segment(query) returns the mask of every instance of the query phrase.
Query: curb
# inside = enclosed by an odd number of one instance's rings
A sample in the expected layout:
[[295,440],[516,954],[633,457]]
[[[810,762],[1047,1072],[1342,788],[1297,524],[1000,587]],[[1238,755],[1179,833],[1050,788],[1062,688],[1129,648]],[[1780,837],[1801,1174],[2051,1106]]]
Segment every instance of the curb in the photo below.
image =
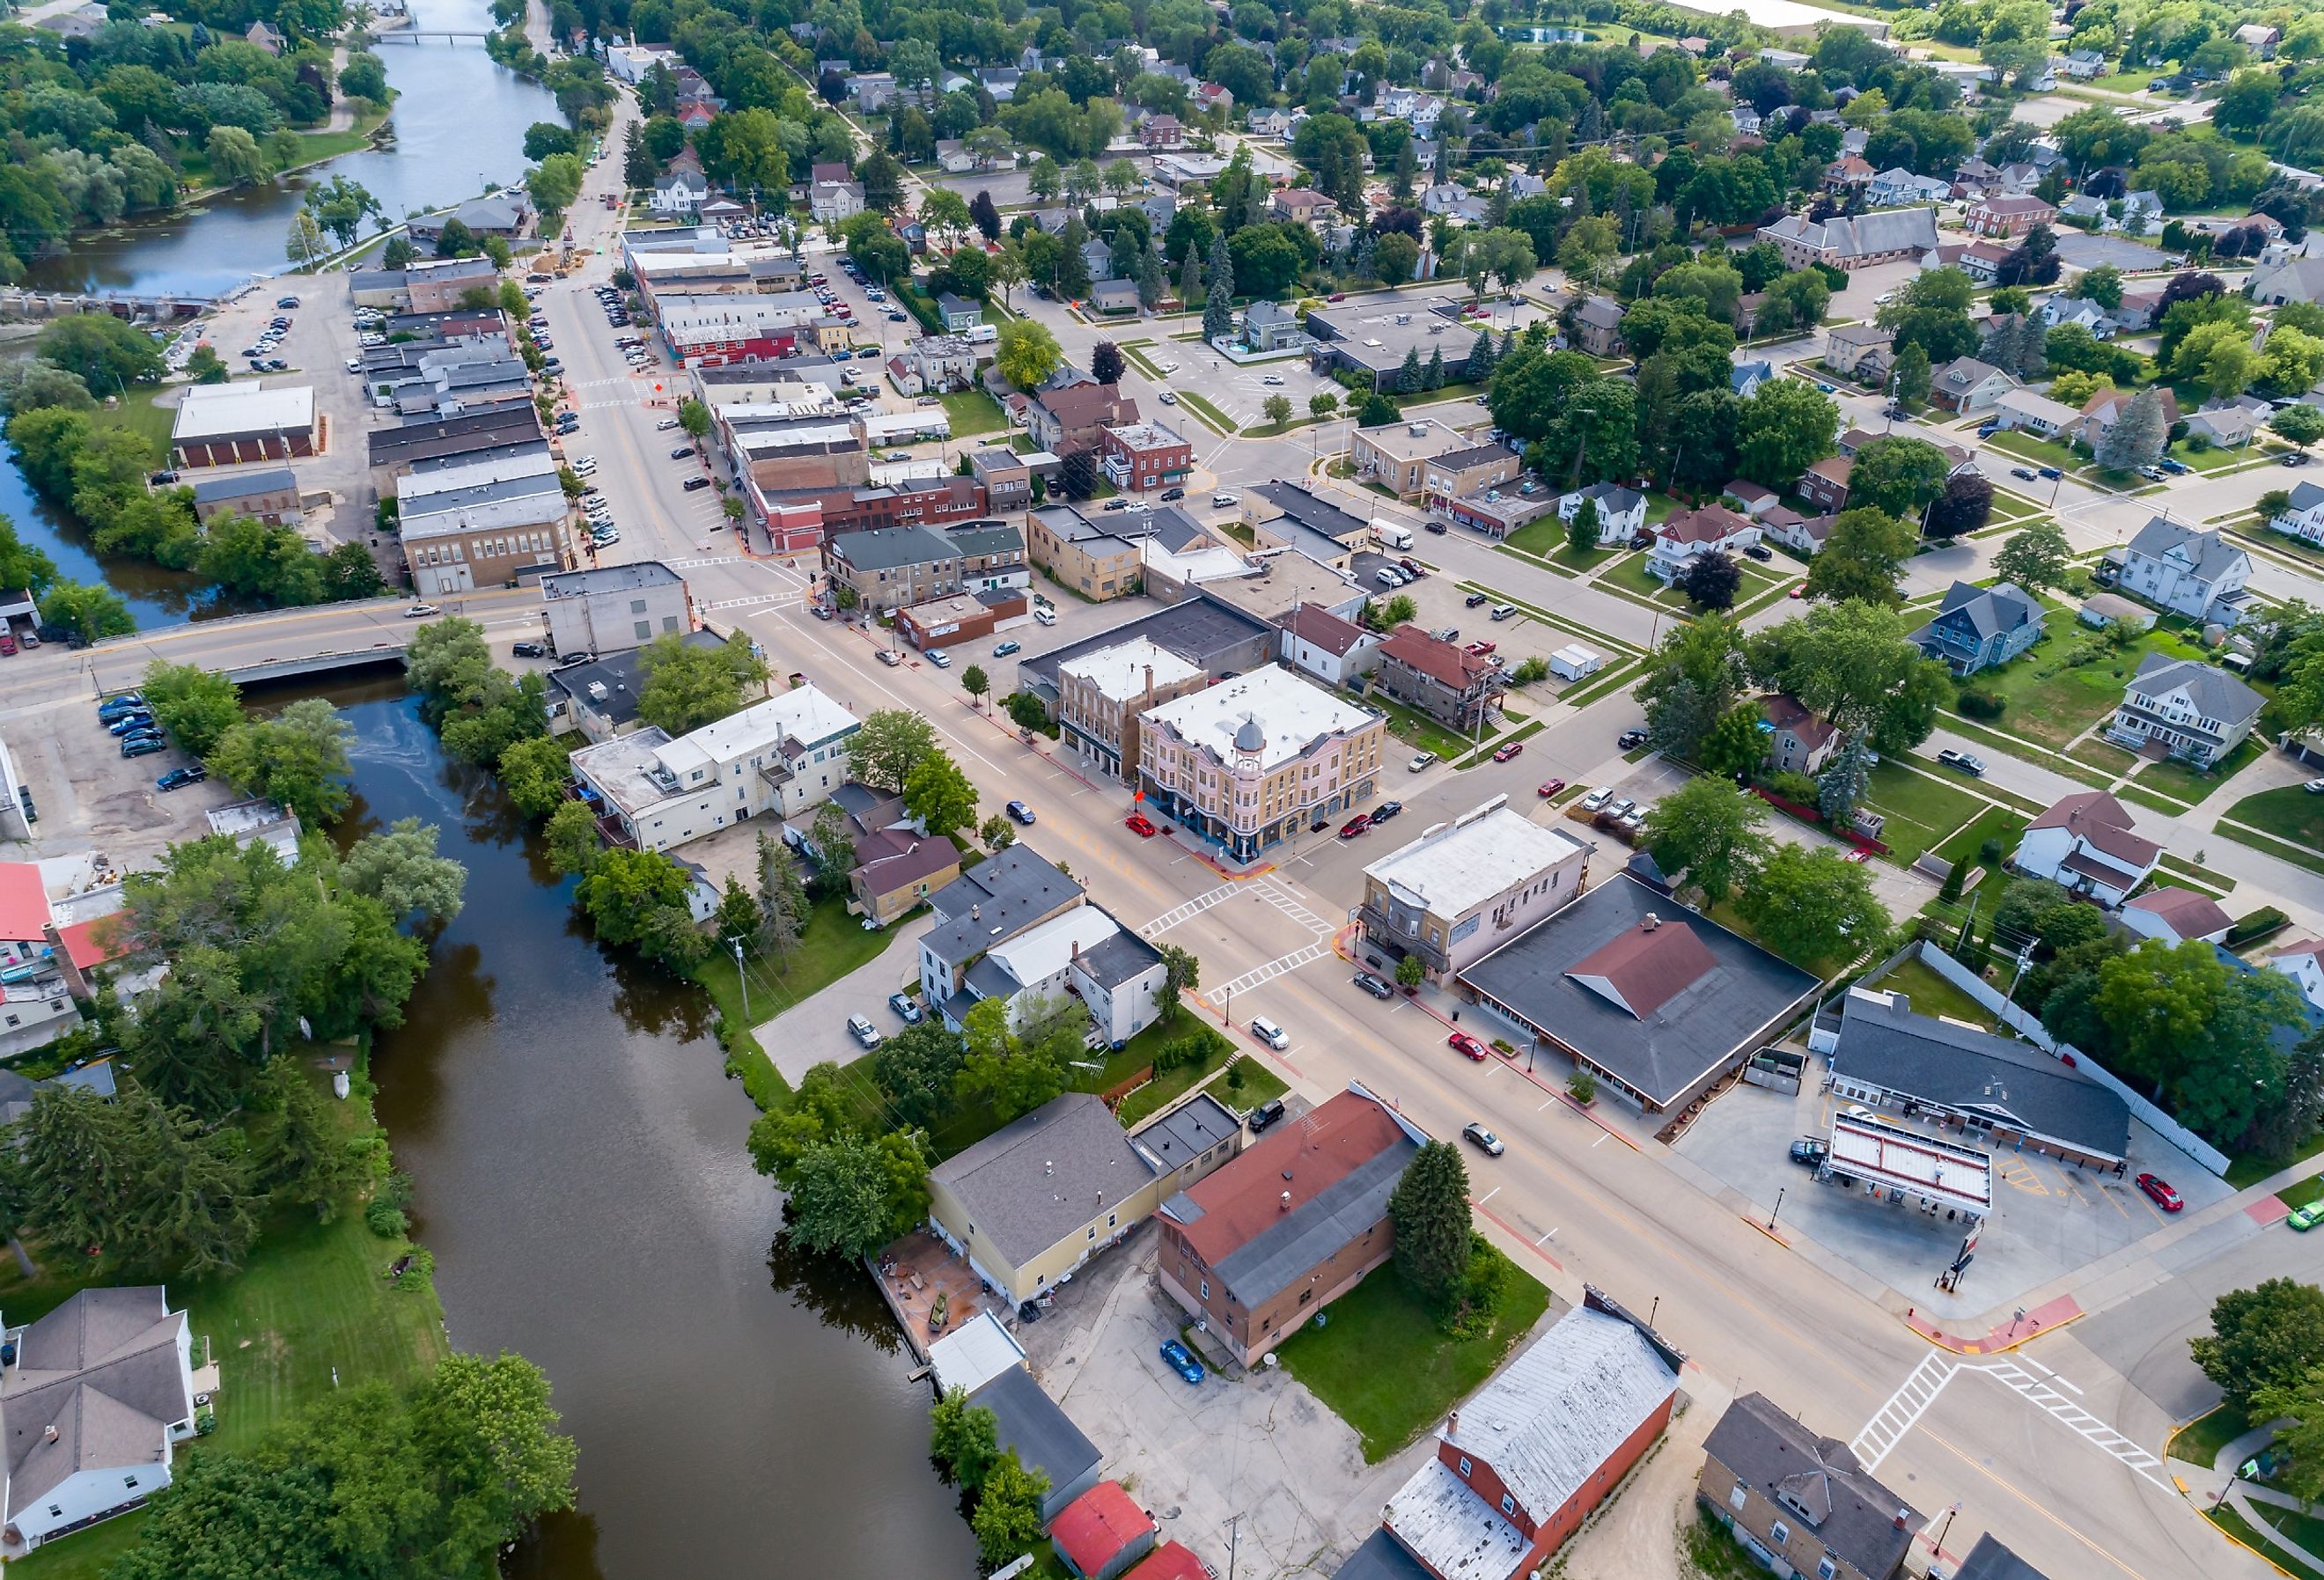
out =
[[2066,1327],[2087,1314],[2070,1296],[2060,1298],[2074,1306],[2072,1312],[2055,1320],[2040,1323],[2003,1342],[1995,1342],[1992,1330],[1982,1339],[1958,1338],[1917,1317],[1911,1307],[1902,1319],[1907,1327],[1935,1346],[1959,1355],[1993,1355],[2011,1353],[2037,1338]]

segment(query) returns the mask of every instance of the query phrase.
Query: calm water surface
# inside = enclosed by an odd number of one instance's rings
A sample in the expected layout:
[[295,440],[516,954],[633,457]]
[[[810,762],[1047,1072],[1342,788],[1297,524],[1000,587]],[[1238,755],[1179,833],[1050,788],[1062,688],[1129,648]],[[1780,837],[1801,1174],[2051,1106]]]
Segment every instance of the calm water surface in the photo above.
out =
[[846,1270],[796,1265],[775,1248],[779,1200],[743,1151],[753,1107],[739,1083],[726,1079],[701,997],[613,959],[585,936],[523,825],[488,780],[447,762],[397,679],[322,690],[355,722],[357,807],[344,836],[410,815],[440,825],[442,851],[469,867],[466,909],[447,931],[401,1029],[381,1035],[374,1063],[381,1116],[417,1192],[418,1233],[435,1252],[453,1343],[469,1352],[520,1351],[544,1367],[579,1455],[579,1506],[513,1556],[508,1572],[525,1580],[628,1580],[650,1576],[945,1576],[973,1574],[973,1541],[927,1461],[927,1386],[905,1381],[912,1366],[867,1279]]

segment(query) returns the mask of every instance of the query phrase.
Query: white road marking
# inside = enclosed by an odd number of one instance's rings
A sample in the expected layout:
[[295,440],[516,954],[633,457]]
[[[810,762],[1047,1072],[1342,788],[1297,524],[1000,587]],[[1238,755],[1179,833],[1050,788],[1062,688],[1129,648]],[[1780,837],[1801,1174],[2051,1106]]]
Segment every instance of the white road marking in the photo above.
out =
[[2079,1395],[2084,1392],[2080,1388],[2061,1376],[2052,1373],[2053,1379],[2059,1385],[2070,1391]]
[[1545,1109],[1557,1100],[1553,1096],[1545,1101],[1536,1108],[1536,1113]]
[[1269,879],[1250,885],[1254,893],[1317,936],[1328,935],[1333,930],[1332,924],[1302,903],[1295,892],[1284,882]]
[[1204,998],[1214,1006],[1222,1005],[1231,994],[1248,991],[1288,972],[1324,957],[1329,952],[1327,946],[1318,942],[1266,963],[1243,975],[1206,993]]
[[1550,1239],[1558,1232],[1558,1228],[1554,1228],[1538,1238],[1536,1243],[1536,1247]]
[[1219,903],[1237,892],[1237,884],[1222,883],[1213,890],[1157,916],[1139,929],[1139,937],[1150,939]]
[[1874,1472],[1934,1401],[1960,1367],[1941,1354],[1933,1352],[1925,1356],[1849,1445],[1867,1474]]
[[1494,1196],[1499,1194],[1500,1187],[1497,1187],[1483,1197],[1479,1198],[1478,1206],[1481,1206],[1489,1201]]
[[1602,1145],[1608,1137],[1602,1132],[1596,1141],[1593,1141],[1591,1150],[1595,1150],[1598,1146]]
[[2175,1491],[2167,1481],[2153,1473],[2163,1462],[2147,1449],[2010,1360],[2000,1360],[1975,1370],[1982,1371],[2155,1486],[2166,1492]]

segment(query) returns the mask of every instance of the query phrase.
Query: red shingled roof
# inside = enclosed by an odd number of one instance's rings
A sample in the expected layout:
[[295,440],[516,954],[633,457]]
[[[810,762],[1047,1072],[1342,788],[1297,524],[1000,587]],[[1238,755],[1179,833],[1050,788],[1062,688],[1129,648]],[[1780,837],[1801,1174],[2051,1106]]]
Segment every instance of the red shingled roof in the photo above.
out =
[[1379,649],[1384,659],[1392,659],[1457,691],[1465,691],[1480,671],[1489,667],[1482,657],[1468,653],[1454,643],[1440,641],[1415,625],[1404,624],[1393,630]]
[[1692,929],[1683,921],[1671,920],[1628,929],[1573,965],[1566,974],[1618,1003],[1642,1021],[1714,967],[1718,962]]
[[1184,1193],[1201,1211],[1179,1231],[1212,1267],[1284,1219],[1282,1198],[1287,1191],[1298,1209],[1314,1203],[1342,1179],[1388,1150],[1410,1144],[1403,1130],[1378,1103],[1355,1092],[1341,1092],[1295,1122],[1287,1122]]
[[[2063,797],[2029,824],[2029,829],[2063,828],[2095,849],[2129,867],[2144,868],[2155,863],[2162,846],[2132,832],[2132,817],[2116,799],[2105,791],[2093,790]],[[2094,875],[2108,879],[2115,874],[2101,873]]]

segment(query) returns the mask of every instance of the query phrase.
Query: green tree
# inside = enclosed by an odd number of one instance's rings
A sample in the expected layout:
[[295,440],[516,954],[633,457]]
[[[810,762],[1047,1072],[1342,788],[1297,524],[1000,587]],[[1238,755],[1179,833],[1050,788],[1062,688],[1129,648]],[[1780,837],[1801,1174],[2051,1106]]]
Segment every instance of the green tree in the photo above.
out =
[[678,420],[683,431],[698,443],[710,430],[712,420],[709,409],[700,401],[689,397],[680,401],[677,412]]
[[571,207],[579,193],[586,171],[576,156],[558,152],[544,159],[525,178],[526,188],[543,217],[544,226],[553,226],[557,217]]
[[242,720],[239,688],[232,680],[193,664],[172,664],[158,661],[148,667],[140,689],[156,720],[180,746],[198,759],[206,756],[222,735]]
[[1055,337],[1046,327],[1029,319],[1017,319],[1001,326],[995,353],[995,364],[1003,376],[1021,391],[1037,390],[1061,364],[1063,354]]
[[272,719],[244,719],[222,734],[205,761],[211,772],[244,794],[271,797],[295,813],[311,828],[333,822],[349,801],[347,745],[355,730],[327,700],[309,698],[293,703]]
[[81,313],[58,319],[42,329],[36,342],[37,356],[49,365],[78,375],[92,393],[125,395],[125,386],[156,382],[163,375],[164,365],[160,346],[149,333],[107,313]]
[[2281,1420],[2289,1423],[2278,1428],[2272,1447],[2290,1461],[2275,1476],[2276,1485],[2310,1503],[2324,1496],[2324,1367],[2312,1367],[2295,1382],[2265,1388],[2254,1396],[2251,1409],[2254,1418]]
[[1702,743],[1716,723],[1737,707],[1747,673],[1739,624],[1725,615],[1711,615],[1678,624],[1664,638],[1636,692],[1645,708],[1649,742],[1656,750],[1687,761],[1699,761]]
[[2281,437],[2303,453],[2324,436],[2324,411],[2304,403],[2292,404],[2276,411],[2269,420],[2269,426]]
[[5,1163],[7,1193],[23,1222],[56,1244],[89,1248],[95,1266],[110,1274],[140,1273],[196,1277],[235,1269],[257,1237],[256,1209],[244,1138],[238,1130],[215,1130],[185,1110],[169,1108],[134,1083],[108,1100],[82,1090],[44,1086],[34,1094],[29,1113],[13,1128],[15,1149]]
[[1746,478],[1777,490],[1788,490],[1812,464],[1833,455],[1839,419],[1838,407],[1806,381],[1783,377],[1763,383],[1751,398],[1740,403],[1737,421],[1738,468]]
[[992,1465],[1001,1456],[997,1444],[997,1420],[991,1409],[969,1405],[966,1391],[957,1386],[945,1391],[932,1408],[930,1457],[936,1463],[946,1483],[972,1492],[982,1486]]
[[1916,438],[1891,436],[1873,439],[1858,451],[1849,476],[1849,500],[1852,505],[1871,507],[1914,522],[1941,491],[1951,466],[1937,445]]
[[2220,1387],[2227,1403],[2247,1412],[2255,1396],[2269,1389],[2296,1388],[2316,1366],[2324,1365],[2324,1289],[2285,1276],[2218,1296],[2211,1308],[2211,1332],[2189,1341],[2192,1358],[2209,1379]]
[[661,853],[613,847],[601,852],[576,892],[603,941],[616,945],[633,943],[643,936],[648,921],[658,911],[669,909],[685,910],[689,884],[686,871]]
[[1697,762],[1706,773],[1738,780],[1755,772],[1767,756],[1767,740],[1761,707],[1755,702],[1740,702],[1720,716],[1700,742],[1696,753]]
[[684,633],[670,632],[659,636],[638,654],[642,678],[638,692],[638,715],[642,721],[678,736],[733,714],[746,707],[752,686],[763,690],[768,676],[767,662],[753,652],[752,642],[740,634],[715,645],[690,643]]
[[1863,865],[1846,860],[1837,849],[1781,844],[1775,848],[1738,899],[1738,910],[1763,944],[1798,965],[1841,964],[1882,940],[1890,924]]
[[2283,1058],[2272,1041],[2277,1030],[2297,1023],[2301,1014],[2296,989],[2281,972],[2233,972],[2208,945],[2193,939],[2174,947],[2149,938],[2136,949],[2109,959],[2100,967],[2093,1009],[2114,1041],[2113,1068],[2126,1080],[2148,1083],[2154,1099],[2198,1132],[2234,1145],[2282,1091]]
[[1600,523],[1596,503],[1593,499],[1584,498],[1568,522],[1566,534],[1568,546],[1576,557],[1585,558],[1594,550],[1600,541]]
[[2169,428],[2159,393],[2152,387],[2138,392],[2123,408],[2114,425],[2100,436],[2095,448],[2098,465],[2107,469],[2127,472],[2150,466],[2163,455]]
[[971,1523],[978,1543],[982,1568],[987,1574],[1040,1545],[1045,1527],[1042,1509],[1051,1483],[1044,1471],[1025,1469],[1013,1447],[992,1465],[985,1478]]
[[272,173],[272,166],[251,132],[238,125],[217,125],[208,132],[205,146],[205,159],[212,179],[222,186],[235,187],[253,185]]
[[973,664],[966,667],[962,676],[963,689],[981,707],[984,697],[991,689],[990,678],[981,666]]
[[391,917],[400,921],[416,916],[429,925],[440,927],[456,916],[463,905],[466,869],[458,862],[438,855],[438,828],[411,817],[395,821],[387,832],[365,835],[341,857],[341,879],[346,890],[377,900]]
[[1164,1022],[1175,1021],[1181,1011],[1184,993],[1200,986],[1200,959],[1189,950],[1170,944],[1157,944],[1155,947],[1164,965],[1165,979],[1156,994],[1157,1021]]
[[1897,582],[1918,541],[1914,527],[1877,507],[1854,507],[1841,513],[1834,522],[1823,550],[1812,560],[1807,584],[1809,596],[1821,598],[1853,599],[1890,607],[1903,603]]
[[1766,858],[1771,845],[1761,828],[1766,805],[1755,796],[1738,795],[1726,780],[1705,776],[1692,780],[1657,804],[1646,818],[1643,844],[1666,874],[1683,873],[1709,904],[1716,905],[1751,878]]
[[762,959],[777,969],[783,969],[800,941],[812,913],[812,904],[801,878],[798,863],[786,845],[771,836],[760,834],[757,843],[758,865],[756,895],[760,910],[758,930],[751,945]]
[[549,815],[542,831],[542,840],[549,869],[562,877],[585,877],[594,866],[604,848],[590,808],[577,799],[567,799],[558,804]]
[[[788,1217],[786,1237],[804,1250],[854,1261],[870,1253],[909,1226],[914,1209],[897,1189],[896,1169],[899,1155],[908,1167],[917,1166],[918,1179],[925,1179],[926,1161],[913,1135],[895,1132],[875,1141],[853,1132],[843,1132],[820,1144],[807,1148],[783,1178]],[[925,1211],[925,1186],[918,1197],[919,1209]]]
[[923,757],[908,774],[903,791],[904,805],[913,817],[921,821],[932,836],[944,837],[959,828],[974,827],[978,794],[974,785],[947,753],[936,750]]
[[853,775],[871,789],[900,795],[913,765],[938,749],[934,725],[919,715],[901,708],[872,711],[847,744],[850,766]]
[[1992,564],[1995,575],[2033,593],[2065,586],[2070,568],[2071,548],[2061,529],[2052,522],[2043,521],[2014,532],[1996,554]]
[[505,747],[497,762],[497,776],[505,793],[519,809],[532,818],[547,818],[565,799],[565,788],[573,776],[567,750],[551,737],[542,735],[514,741]]
[[1449,1143],[1433,1141],[1423,1145],[1408,1163],[1388,1200],[1388,1215],[1395,1232],[1393,1256],[1397,1272],[1426,1305],[1442,1315],[1459,1304],[1469,1260],[1471,1224],[1467,1173],[1460,1153]]
[[1914,623],[1884,605],[1849,599],[1815,605],[1806,613],[1752,635],[1746,656],[1752,677],[1767,688],[1790,692],[1812,711],[1849,734],[1862,734],[1875,751],[1896,753],[1919,744],[1933,727],[1937,708],[1949,705],[1954,693],[1949,671],[1905,639]]
[[935,1016],[930,1015],[884,1039],[871,1057],[872,1076],[896,1113],[908,1125],[932,1124],[945,1113],[966,1054],[965,1042]]

